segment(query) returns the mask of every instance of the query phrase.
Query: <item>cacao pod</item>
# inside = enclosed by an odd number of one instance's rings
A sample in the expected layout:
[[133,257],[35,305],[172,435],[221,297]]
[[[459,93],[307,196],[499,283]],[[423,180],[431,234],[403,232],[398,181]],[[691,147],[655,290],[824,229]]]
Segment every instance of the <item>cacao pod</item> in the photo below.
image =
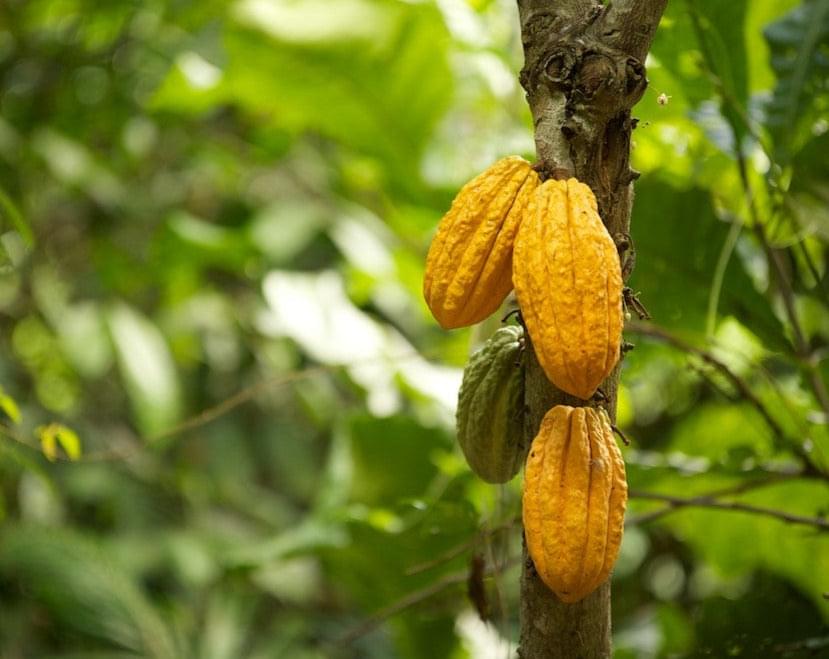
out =
[[617,558],[622,536],[627,493],[624,463],[605,412],[583,407],[556,406],[547,413],[533,442],[526,463],[522,512],[527,548],[541,579],[562,601],[570,603],[583,599],[607,579]]
[[446,329],[468,326],[481,321],[496,311],[512,288],[512,259],[514,239],[528,200],[539,183],[538,176],[527,161],[517,156],[510,156],[500,160],[481,174],[463,186],[440,223],[427,255],[423,289],[425,299],[436,320]]
[[572,178],[566,181],[549,180],[540,185],[531,199],[516,238],[513,268],[516,295],[539,362],[548,377],[559,389],[582,399],[589,399],[619,360],[622,325],[622,278],[618,252],[598,213],[595,197],[588,186]]
[[466,459],[472,470],[483,480],[490,483],[503,483],[509,481],[519,470],[526,454],[526,443],[523,438],[524,380],[523,370],[519,363],[523,331],[520,326],[506,326],[497,330],[484,346],[473,354],[465,368],[458,398],[457,417],[457,436]]

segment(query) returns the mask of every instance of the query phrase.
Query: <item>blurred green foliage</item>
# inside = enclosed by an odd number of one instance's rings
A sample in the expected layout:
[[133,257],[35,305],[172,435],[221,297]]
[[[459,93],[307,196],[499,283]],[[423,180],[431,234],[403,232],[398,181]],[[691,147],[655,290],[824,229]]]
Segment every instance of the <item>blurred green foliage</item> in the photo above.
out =
[[[471,476],[452,438],[455,395],[474,331],[441,332],[420,296],[423,261],[431,234],[458,187],[501,155],[534,153],[529,115],[515,76],[523,61],[513,0],[112,0],[5,0],[0,6],[0,388],[0,658],[18,658],[461,657],[507,656],[517,632],[520,480],[496,489]],[[829,173],[827,169],[829,8],[825,0],[673,1],[647,61],[651,86],[636,110],[634,163],[641,171],[632,223],[639,259],[632,283],[667,336],[628,332],[637,347],[625,360],[618,421],[635,441],[625,452],[631,489],[682,497],[737,490],[726,500],[816,519],[828,513],[829,435],[829,409],[820,394],[829,377]],[[829,541],[825,532],[770,516],[702,507],[672,509],[647,522],[663,503],[634,499],[613,587],[616,656],[815,656],[829,647]],[[464,593],[470,556],[486,558],[493,623],[485,627]]]

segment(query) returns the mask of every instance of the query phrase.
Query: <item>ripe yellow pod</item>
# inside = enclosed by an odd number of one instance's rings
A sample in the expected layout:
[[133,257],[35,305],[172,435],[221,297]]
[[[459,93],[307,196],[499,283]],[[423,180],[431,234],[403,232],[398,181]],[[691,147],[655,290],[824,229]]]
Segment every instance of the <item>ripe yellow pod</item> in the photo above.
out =
[[497,310],[512,288],[512,261],[515,236],[529,199],[539,183],[538,176],[527,161],[517,156],[510,156],[500,160],[464,186],[441,221],[428,253],[423,284],[424,297],[436,320],[446,329],[464,327],[482,321]]
[[531,199],[516,238],[513,265],[513,279],[520,308],[540,363],[550,381],[565,392],[585,400],[590,398],[601,383],[611,373],[619,358],[623,320],[622,301],[622,278],[618,252],[598,213],[595,197],[588,186],[572,178],[565,181],[551,179],[540,185]]
[[547,413],[533,442],[526,462],[522,512],[527,548],[540,578],[563,602],[570,603],[581,600],[595,590],[608,578],[617,558],[623,532],[627,492],[624,463],[605,411],[591,408],[556,406]]

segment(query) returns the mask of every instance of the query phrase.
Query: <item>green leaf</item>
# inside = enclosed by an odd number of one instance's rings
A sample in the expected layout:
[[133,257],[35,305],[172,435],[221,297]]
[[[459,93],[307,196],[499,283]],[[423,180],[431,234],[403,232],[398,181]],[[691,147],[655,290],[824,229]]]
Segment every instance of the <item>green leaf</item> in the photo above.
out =
[[675,93],[685,98],[692,107],[714,96],[713,86],[709,78],[701,74],[702,61],[698,43],[691,19],[691,5],[687,2],[669,2],[663,18],[654,38],[650,53],[671,75],[676,81],[677,90],[661,88],[655,91],[673,96]]
[[14,424],[19,424],[21,417],[19,407],[15,400],[0,387],[0,408]]
[[406,385],[450,409],[454,409],[460,378],[460,370],[436,366],[417,355],[415,349],[391,326],[380,322],[354,305],[347,295],[340,277],[336,272],[301,273],[275,270],[267,274],[263,282],[263,292],[270,308],[269,324],[278,334],[289,336],[303,347],[311,357],[322,363],[347,365],[350,378],[368,390],[369,410],[387,413],[395,410],[399,376]]
[[134,309],[120,302],[110,310],[108,317],[109,325],[117,355],[121,373],[136,416],[137,424],[144,435],[149,437],[167,429],[180,418],[181,410],[181,393],[175,366],[164,337],[154,323]]
[[103,549],[78,533],[52,528],[6,525],[0,543],[0,571],[6,579],[14,579],[35,596],[48,613],[69,627],[111,647],[131,650],[144,656],[159,659],[179,659],[182,655],[175,646],[172,634],[162,618],[138,587]]
[[348,431],[354,468],[351,499],[362,503],[385,506],[392,505],[404,499],[422,496],[429,484],[438,472],[431,456],[435,451],[446,450],[452,446],[451,439],[445,432],[437,428],[426,428],[407,416],[398,416],[381,419],[363,415],[353,415],[348,422]]
[[748,579],[742,580],[729,593],[727,587],[722,595],[707,596],[694,607],[696,651],[692,656],[718,656],[724,648],[730,656],[753,657],[818,657],[827,644],[825,635],[816,636],[826,625],[816,606],[788,582],[765,570]]
[[226,564],[233,567],[266,565],[284,559],[317,552],[324,548],[345,546],[348,539],[344,531],[330,520],[317,519],[310,517],[301,524],[287,529],[261,542],[249,542],[226,555]]
[[32,138],[32,148],[47,164],[54,178],[65,186],[77,188],[106,208],[115,208],[125,202],[127,190],[107,165],[102,164],[84,144],[50,128],[40,128]]
[[749,405],[725,404],[714,404],[696,405],[693,414],[681,418],[672,432],[669,445],[671,449],[688,454],[707,457],[714,462],[739,470],[744,466],[746,460],[764,462],[775,456],[774,440],[764,422],[755,409]]
[[737,131],[736,137],[738,144],[746,131],[745,119],[748,105],[748,73],[745,32],[746,10],[747,3],[739,2],[722,2],[718,0],[687,0],[699,48],[706,66],[717,79],[720,94],[724,101],[722,111],[732,128]]
[[772,56],[771,63],[779,81],[766,108],[768,125],[774,138],[776,156],[780,164],[786,164],[792,153],[810,132],[812,120],[817,119],[821,110],[825,112],[827,96],[826,78],[829,74],[829,60],[826,55],[829,44],[829,3],[822,0],[806,0],[766,29],[765,35],[771,49]]
[[25,243],[28,247],[32,247],[35,241],[33,233],[21,212],[8,194],[0,186],[0,219],[4,218],[9,221],[14,229],[18,232]]
[[[674,530],[680,539],[692,546],[699,556],[725,576],[745,576],[758,569],[765,569],[784,577],[794,584],[823,611],[824,616],[829,616],[829,603],[823,598],[824,586],[829,576],[829,537],[804,526],[788,526],[782,521],[754,514],[720,510],[690,509],[666,517],[664,523]],[[778,484],[744,495],[741,500],[754,505],[806,516],[817,516],[823,514],[829,506],[829,496],[825,484],[803,480]]]
[[[189,105],[198,112],[225,103],[235,104],[273,127],[296,134],[317,133],[382,161],[387,175],[405,190],[420,190],[419,158],[436,124],[446,108],[452,85],[447,52],[448,36],[439,11],[429,3],[407,3],[396,0],[369,3],[364,0],[352,0],[334,5],[314,0],[299,3],[246,1],[235,4],[234,20],[227,25],[223,36],[227,62],[221,70],[202,60],[198,66],[192,65],[198,55],[191,53],[189,68],[178,63],[152,100],[154,109],[187,110]],[[211,84],[199,84],[198,71],[202,71]]]
[[[631,282],[633,288],[642,290],[642,300],[658,324],[688,333],[704,333],[711,289],[717,268],[718,252],[727,239],[731,226],[717,218],[707,192],[700,189],[680,190],[652,178],[643,179],[638,186],[631,225],[637,251],[637,263]],[[782,327],[765,297],[758,293],[743,266],[738,254],[732,254],[724,273],[717,312],[720,317],[731,315],[737,318],[769,347],[781,349],[788,346]]]
[[[730,105],[735,105],[745,112],[748,99],[748,76],[745,31],[746,3],[714,0],[687,0],[681,3],[669,2],[665,17],[656,34],[652,50],[654,56],[673,76],[677,87],[661,91],[683,97],[696,109],[717,97],[719,85],[727,98],[722,112],[739,130],[744,127],[739,111],[735,111]],[[733,151],[733,140],[728,136],[715,141],[727,152]],[[707,108],[705,119],[710,120],[711,108]],[[707,71],[715,77],[715,85]]]
[[[451,498],[458,496],[456,492],[430,508],[419,522],[408,526],[398,533],[378,528],[369,522],[351,522],[348,527],[351,542],[341,548],[322,551],[322,559],[333,582],[342,588],[357,605],[360,618],[391,605],[414,592],[433,584],[449,571],[465,570],[468,556],[461,556],[455,560],[415,574],[409,574],[409,568],[432,560],[472,538],[477,524],[475,512],[468,504],[452,503]],[[461,583],[438,594],[441,606],[428,606],[434,600],[426,599],[425,606],[405,610],[387,621],[398,649],[394,655],[414,659],[455,656],[451,652],[457,641],[451,631],[455,614],[467,601],[463,591],[466,584]],[[382,636],[374,634],[363,639],[368,648],[374,647]],[[368,656],[363,650],[359,656]],[[390,651],[383,656],[393,656]]]
[[74,461],[78,460],[81,456],[82,449],[80,440],[77,434],[71,429],[61,424],[56,424],[55,435],[59,443],[70,460]]
[[829,241],[829,159],[825,156],[829,151],[829,132],[811,140],[793,156],[791,183],[784,199],[784,216],[794,221],[795,225],[805,234],[818,236],[822,241]]
[[233,6],[233,14],[241,23],[257,27],[278,41],[309,45],[335,44],[345,42],[354,42],[369,47],[376,38],[386,34],[395,28],[394,15],[389,10],[391,3],[373,2],[366,0],[339,0],[335,3],[325,0],[303,0],[299,2],[287,0],[240,0]]

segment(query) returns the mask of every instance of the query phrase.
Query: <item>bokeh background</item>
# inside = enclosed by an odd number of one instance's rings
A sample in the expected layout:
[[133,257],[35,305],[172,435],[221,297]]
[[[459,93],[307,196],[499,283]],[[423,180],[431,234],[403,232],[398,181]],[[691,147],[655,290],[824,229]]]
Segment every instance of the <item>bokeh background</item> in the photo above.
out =
[[[533,155],[531,123],[516,76],[523,62],[514,0],[2,0],[0,18],[0,658],[201,659],[509,657],[517,633],[520,477],[505,487],[486,486],[469,472],[454,441],[454,407],[462,366],[486,330],[442,332],[430,316],[419,291],[430,236],[460,185],[504,154]],[[829,4],[823,0],[671,0],[648,62],[650,88],[636,109],[634,164],[641,172],[632,222],[639,261],[632,282],[655,321],[632,325],[625,337],[637,345],[624,361],[618,423],[633,442],[624,450],[633,491],[682,498],[711,493],[698,508],[633,498],[612,589],[616,657],[826,656],[829,651],[829,546],[823,517],[829,510],[827,243],[829,239]],[[486,624],[467,595],[467,577],[485,570]],[[773,514],[712,508],[735,500]],[[778,512],[812,520],[787,525]]]

